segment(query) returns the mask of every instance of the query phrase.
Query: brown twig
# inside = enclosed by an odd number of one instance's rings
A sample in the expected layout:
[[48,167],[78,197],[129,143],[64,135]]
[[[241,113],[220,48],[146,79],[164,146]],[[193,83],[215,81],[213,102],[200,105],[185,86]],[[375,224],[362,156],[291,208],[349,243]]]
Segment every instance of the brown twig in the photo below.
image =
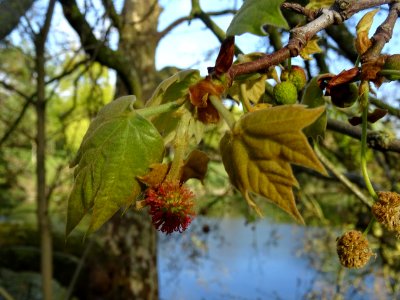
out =
[[306,16],[309,21],[312,20],[314,20],[321,12],[321,10],[319,10],[309,9],[297,3],[289,3],[285,2],[280,6],[284,9],[291,10],[295,12],[303,15]]
[[336,0],[335,5],[328,9],[324,9],[318,10],[319,16],[303,26],[295,28],[291,31],[292,35],[287,45],[283,48],[269,55],[266,55],[255,61],[246,63],[233,65],[228,72],[228,76],[232,79],[239,75],[253,73],[262,70],[264,70],[271,66],[280,63],[288,58],[297,56],[306,45],[308,41],[316,35],[320,31],[334,24],[339,24],[346,20],[356,13],[365,9],[385,4],[394,3],[397,1],[391,0],[372,0],[352,2],[341,0]]

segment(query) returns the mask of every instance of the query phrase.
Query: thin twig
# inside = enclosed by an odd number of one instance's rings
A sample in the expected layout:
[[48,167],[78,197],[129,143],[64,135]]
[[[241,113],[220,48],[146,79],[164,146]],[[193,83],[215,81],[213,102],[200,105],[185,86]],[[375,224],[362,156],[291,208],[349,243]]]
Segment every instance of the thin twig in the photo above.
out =
[[334,164],[320,151],[318,147],[315,147],[315,152],[320,161],[328,168],[337,179],[341,182],[357,197],[365,204],[369,207],[373,206],[372,205],[372,202],[369,198],[365,196],[361,190],[354,184],[343,174],[342,174]]

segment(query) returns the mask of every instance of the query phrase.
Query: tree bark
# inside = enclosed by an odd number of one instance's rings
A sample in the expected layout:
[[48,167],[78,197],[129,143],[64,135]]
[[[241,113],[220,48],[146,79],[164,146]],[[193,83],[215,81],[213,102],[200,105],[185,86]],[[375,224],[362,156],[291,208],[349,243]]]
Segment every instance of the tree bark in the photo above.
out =
[[4,39],[7,35],[11,33],[13,30],[19,23],[20,18],[30,9],[35,0],[21,0],[17,1],[13,0],[5,0],[0,2],[0,40]]
[[52,246],[51,221],[48,212],[48,199],[46,193],[46,169],[45,165],[46,149],[46,100],[45,89],[46,85],[45,80],[46,73],[45,68],[45,46],[54,10],[55,0],[50,0],[44,23],[39,32],[35,36],[34,41],[36,53],[35,60],[35,65],[37,76],[37,98],[35,104],[37,121],[36,148],[36,161],[37,193],[37,215],[40,234],[41,262],[42,285],[43,297],[44,300],[52,300],[52,294],[53,255]]
[[[145,212],[137,212],[132,210],[125,213],[122,217],[116,216],[107,226],[107,233],[104,238],[108,248],[112,250],[118,270],[119,276],[125,276],[125,283],[117,289],[113,288],[111,299],[158,299],[157,252],[157,235],[150,218]],[[157,83],[157,74],[155,66],[155,55],[157,44],[157,27],[160,8],[157,1],[139,0],[125,0],[123,10],[120,16],[120,38],[118,52],[122,54],[129,63],[129,67],[133,73],[129,76],[137,76],[140,82],[141,90],[139,94],[143,96],[138,100],[143,104],[150,97]],[[130,93],[124,82],[118,77],[116,91],[116,98]]]
[[[141,91],[142,99],[137,99],[144,103],[151,95],[157,82],[157,74],[155,66],[155,56],[158,39],[157,25],[159,16],[161,11],[157,1],[135,0],[126,0],[123,9],[121,16],[121,26],[120,33],[119,50],[130,64],[132,70],[138,75],[141,86]],[[128,92],[125,86],[118,79],[116,94],[118,96],[126,95]]]

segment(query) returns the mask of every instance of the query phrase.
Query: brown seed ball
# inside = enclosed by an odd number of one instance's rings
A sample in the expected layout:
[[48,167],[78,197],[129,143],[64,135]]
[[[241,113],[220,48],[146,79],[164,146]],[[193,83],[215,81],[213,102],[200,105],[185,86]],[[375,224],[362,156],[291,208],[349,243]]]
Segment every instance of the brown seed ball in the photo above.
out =
[[385,226],[389,231],[393,231],[397,233],[397,236],[400,236],[400,195],[394,192],[378,192],[378,199],[372,207],[372,212],[378,222]]
[[368,241],[364,235],[360,231],[352,230],[347,232],[337,239],[337,251],[339,258],[340,262],[344,267],[351,268],[361,268],[365,266],[373,254],[370,248],[369,249]]

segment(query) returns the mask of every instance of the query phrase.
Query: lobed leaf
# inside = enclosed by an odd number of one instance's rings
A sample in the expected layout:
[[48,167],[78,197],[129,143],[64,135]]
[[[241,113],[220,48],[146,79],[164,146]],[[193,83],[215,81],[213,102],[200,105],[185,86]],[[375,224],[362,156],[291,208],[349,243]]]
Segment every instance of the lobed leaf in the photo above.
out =
[[318,44],[318,38],[313,38],[307,42],[306,46],[302,49],[301,48],[300,55],[301,57],[306,60],[310,60],[312,59],[311,55],[317,53],[321,53],[322,51]]
[[[185,70],[177,73],[163,81],[157,88],[148,102],[147,106],[154,106],[188,97],[189,91],[189,87],[198,82],[201,78],[198,70]],[[167,144],[174,140],[177,127],[183,114],[192,114],[186,104],[173,113],[163,113],[151,118],[152,122],[162,135],[164,140],[164,143]],[[204,129],[204,125],[199,121],[193,118],[192,117],[188,128],[189,136],[195,138],[196,143],[200,142]]]
[[296,206],[293,194],[292,187],[298,185],[291,168],[290,164],[295,164],[316,170],[321,173],[326,174],[324,167],[319,161],[302,132],[303,128],[313,123],[324,111],[323,107],[308,109],[301,105],[284,105],[255,111],[245,115],[235,123],[233,129],[225,134],[220,143],[221,154],[223,163],[233,185],[238,188],[249,204],[259,212],[251,194],[254,193],[266,197],[302,224],[303,220]]
[[[245,98],[253,103],[257,104],[261,100],[265,93],[265,83],[267,76],[265,75],[255,74],[259,76],[251,76],[253,77],[247,76],[246,78],[235,80],[231,87],[228,89],[228,93],[235,101],[241,102]],[[245,93],[245,95],[242,94]]]
[[283,16],[280,7],[284,0],[270,0],[266,1],[252,0],[246,0],[241,7],[232,20],[227,30],[227,36],[240,35],[244,33],[251,33],[257,35],[263,36],[267,33],[262,29],[263,25],[270,25],[282,28],[288,29],[289,27],[287,22]]
[[77,155],[70,166],[77,166],[74,172],[75,182],[68,200],[67,225],[67,235],[74,229],[85,215],[92,210],[92,215],[89,227],[89,232],[95,231],[117,212],[122,207],[127,207],[134,203],[141,190],[139,183],[136,178],[145,174],[149,166],[162,160],[164,149],[162,138],[155,127],[147,120],[135,112],[132,107],[132,98],[123,97],[112,102],[104,107],[92,122],[83,140]]
[[367,13],[361,18],[356,27],[356,37],[355,46],[358,54],[361,55],[365,53],[369,48],[372,44],[372,42],[369,38],[368,35],[374,19],[374,17],[379,10],[379,8],[377,8]]
[[188,92],[188,88],[199,80],[201,80],[199,70],[189,69],[178,72],[175,74],[161,82],[154,92],[152,96],[148,102],[147,102],[146,106],[155,106],[172,101],[175,101],[181,98],[186,96]]

